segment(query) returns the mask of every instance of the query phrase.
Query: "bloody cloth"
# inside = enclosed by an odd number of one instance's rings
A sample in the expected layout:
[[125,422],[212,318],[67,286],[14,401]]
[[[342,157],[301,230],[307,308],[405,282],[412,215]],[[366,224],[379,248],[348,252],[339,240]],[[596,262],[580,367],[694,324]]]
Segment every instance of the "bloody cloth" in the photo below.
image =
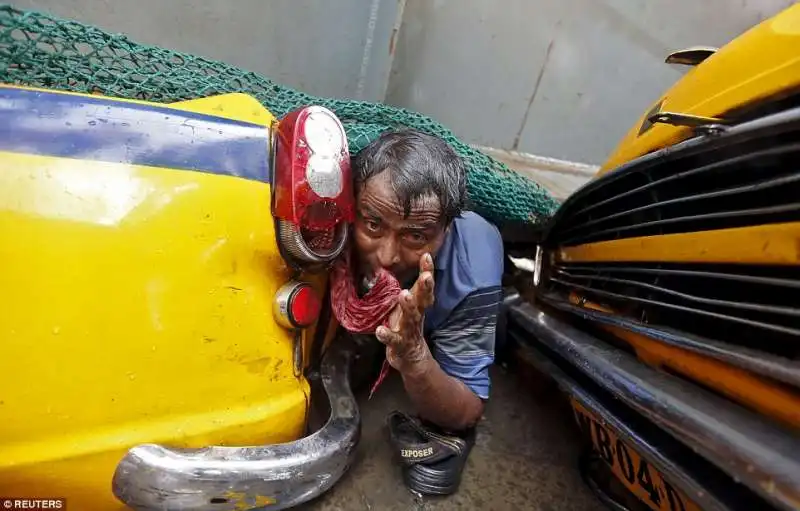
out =
[[[374,334],[378,326],[388,326],[389,315],[397,304],[397,300],[401,290],[401,286],[397,280],[391,273],[384,269],[379,270],[370,289],[363,297],[359,297],[350,258],[350,251],[346,250],[344,256],[335,261],[331,274],[331,290],[330,297],[332,310],[338,322],[349,332],[365,334]],[[370,398],[388,374],[390,367],[385,359],[380,374],[370,390]]]
[[391,273],[384,269],[379,270],[370,289],[363,297],[359,297],[356,289],[355,278],[350,261],[349,251],[343,257],[337,260],[334,264],[331,275],[331,291],[330,296],[332,309],[337,320],[346,330],[353,333],[374,334],[378,326],[387,323],[388,317],[396,305],[401,289],[399,282]]

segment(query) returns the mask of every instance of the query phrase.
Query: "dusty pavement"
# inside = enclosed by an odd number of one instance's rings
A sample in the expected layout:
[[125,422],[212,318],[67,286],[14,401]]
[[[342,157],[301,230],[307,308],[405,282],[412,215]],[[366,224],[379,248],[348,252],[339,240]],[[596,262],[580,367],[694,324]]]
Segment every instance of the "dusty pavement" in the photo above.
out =
[[495,366],[493,370],[492,395],[477,435],[476,444],[471,454],[458,493],[450,497],[418,500],[403,486],[398,467],[392,463],[383,422],[386,414],[394,408],[410,410],[399,379],[394,375],[385,382],[369,402],[363,394],[359,398],[362,414],[362,436],[355,465],[329,493],[303,507],[303,511],[363,510],[368,511],[400,510],[519,510],[562,511],[600,511],[605,509],[584,486],[576,467],[578,448],[569,410],[557,407],[550,399],[533,398],[530,385],[501,367]]

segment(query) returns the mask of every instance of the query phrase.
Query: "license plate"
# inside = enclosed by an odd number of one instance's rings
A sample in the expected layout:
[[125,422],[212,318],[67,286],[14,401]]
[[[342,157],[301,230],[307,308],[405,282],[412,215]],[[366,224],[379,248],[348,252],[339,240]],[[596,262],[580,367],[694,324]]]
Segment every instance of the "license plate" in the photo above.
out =
[[579,426],[583,433],[590,437],[593,445],[600,458],[609,466],[616,478],[644,503],[655,511],[700,511],[700,508],[681,491],[668,482],[658,470],[644,459],[628,444],[622,441],[615,432],[574,399],[570,400]]

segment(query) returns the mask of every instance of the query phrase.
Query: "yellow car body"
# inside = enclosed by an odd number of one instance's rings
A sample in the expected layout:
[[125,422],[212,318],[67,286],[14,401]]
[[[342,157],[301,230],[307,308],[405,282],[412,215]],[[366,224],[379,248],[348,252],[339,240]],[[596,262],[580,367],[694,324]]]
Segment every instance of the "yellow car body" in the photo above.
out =
[[[693,68],[655,103],[623,139],[598,174],[602,175],[638,157],[675,144],[695,135],[690,127],[648,122],[648,117],[657,112],[672,112],[733,121],[753,110],[800,92],[800,6],[796,5],[750,30]],[[800,265],[800,252],[797,248],[800,237],[800,221],[657,236],[634,237],[559,248],[556,259],[568,263],[593,262],[732,263],[737,264]],[[616,331],[617,335],[633,345],[641,359],[658,366],[664,366],[711,386],[731,397],[792,427],[800,428],[800,393],[709,358],[677,348],[663,345],[633,333]]]
[[[70,510],[124,509],[112,492],[112,478],[121,459],[133,446],[159,443],[175,448],[269,445],[300,439],[305,432],[311,389],[303,371],[309,364],[314,328],[298,331],[281,327],[272,316],[276,292],[298,273],[283,260],[276,240],[271,188],[270,133],[275,117],[254,98],[238,93],[167,105],[3,86],[0,97],[6,132],[0,146],[0,217],[3,301],[0,423],[0,496],[66,498]],[[280,496],[238,493],[232,490],[219,497],[215,509],[248,509],[257,505],[280,504]],[[311,278],[321,297],[325,279]]]
[[[25,133],[0,141],[0,223],[4,322],[2,326],[5,354],[0,363],[4,393],[0,406],[0,495],[66,498],[70,510],[123,509],[128,486],[111,483],[137,446],[157,444],[186,449],[210,471],[219,467],[205,458],[207,446],[281,445],[302,438],[306,430],[311,388],[304,372],[311,362],[315,330],[289,331],[272,318],[276,294],[299,273],[282,258],[272,211],[271,113],[250,96],[233,94],[167,105],[5,86],[0,89],[0,105]],[[647,121],[654,113],[669,112],[733,122],[755,110],[800,92],[800,6],[794,6],[751,30],[695,67],[653,105],[621,142],[600,171],[601,177],[632,161],[695,136],[692,128]],[[653,262],[794,265],[800,264],[800,221],[548,247],[542,253],[556,264]],[[800,426],[800,394],[794,389],[697,351],[681,348],[624,328],[602,325],[632,347],[641,361],[683,375],[790,428]],[[632,448],[641,475],[641,457],[662,471],[650,475],[667,489],[657,505],[646,500],[650,493],[634,483],[627,486],[653,509],[699,508],[709,501],[669,477],[669,470],[646,452]],[[231,489],[214,494],[200,493],[194,509],[280,508],[293,503],[278,493],[243,492]],[[147,144],[108,137],[137,123],[156,123],[137,132],[153,138]],[[781,504],[796,498],[784,481],[758,481]],[[617,312],[574,292],[570,303],[589,311]],[[588,400],[577,401],[576,414],[598,413]],[[180,137],[188,146],[177,152],[169,150],[170,137]],[[36,104],[49,101],[59,105],[44,116]],[[305,276],[322,296],[323,279]],[[128,146],[144,154],[112,156]],[[625,465],[612,467],[621,481],[627,476]],[[159,470],[179,459],[165,456]],[[631,436],[617,430],[618,442]],[[71,116],[60,115],[59,108],[71,109]],[[156,494],[159,487],[141,484]]]
[[639,132],[656,105],[661,105],[656,111],[668,111],[706,117],[733,117],[757,105],[773,101],[797,92],[800,87],[800,55],[797,50],[800,39],[800,6],[794,5],[772,18],[766,20],[738,37],[690,70],[655,102],[622,139],[601,167],[600,175],[633,159],[653,151],[676,143],[693,135],[690,129],[657,123],[644,133]]
[[[725,509],[800,508],[800,368],[795,347],[800,331],[796,322],[796,274],[800,261],[800,219],[792,199],[797,175],[791,157],[794,123],[800,101],[800,5],[794,5],[694,64],[687,74],[655,101],[619,143],[596,177],[564,202],[538,244],[534,275],[536,301],[511,310],[526,334],[541,341],[527,357],[555,378],[571,399],[577,420],[618,480],[652,510]],[[729,484],[707,485],[709,473]],[[622,411],[608,396],[625,405]]]

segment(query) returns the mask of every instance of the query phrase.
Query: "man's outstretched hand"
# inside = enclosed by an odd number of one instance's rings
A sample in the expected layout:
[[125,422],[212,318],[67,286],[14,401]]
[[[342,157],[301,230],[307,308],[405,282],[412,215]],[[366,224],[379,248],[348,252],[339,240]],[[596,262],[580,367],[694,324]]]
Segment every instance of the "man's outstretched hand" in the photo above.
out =
[[376,331],[376,336],[386,347],[386,359],[402,376],[405,389],[420,416],[446,429],[457,431],[473,426],[480,418],[483,410],[483,404],[476,394],[461,381],[445,373],[433,359],[423,335],[424,310],[434,302],[433,261],[429,253],[421,258],[419,276],[412,289],[402,291],[398,299],[398,304],[390,316],[388,328],[381,326]]
[[389,322],[389,328],[382,326],[376,330],[376,336],[387,348],[386,352],[387,360],[392,367],[401,372],[415,366],[431,357],[430,353],[423,335],[423,322],[425,309],[434,303],[434,295],[433,260],[430,254],[424,254],[420,261],[420,270],[418,278],[410,290],[403,290],[398,297],[398,304],[390,315]]

